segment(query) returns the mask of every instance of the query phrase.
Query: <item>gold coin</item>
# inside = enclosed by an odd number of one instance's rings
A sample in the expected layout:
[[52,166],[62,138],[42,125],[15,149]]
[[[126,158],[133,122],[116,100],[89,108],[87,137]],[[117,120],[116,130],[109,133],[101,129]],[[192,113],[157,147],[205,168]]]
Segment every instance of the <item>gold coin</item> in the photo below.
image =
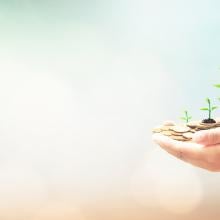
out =
[[151,131],[154,133],[160,133],[162,130],[158,128],[156,128]]
[[199,124],[201,122],[197,121],[191,121],[193,122],[189,122],[188,121],[187,126],[191,128],[196,128]]
[[185,133],[182,135],[182,136],[187,139],[192,139],[193,137],[193,133],[189,132]]
[[201,122],[198,124],[202,125],[207,126],[213,126],[217,123],[208,123]]
[[171,136],[172,134],[172,132],[170,131],[162,131],[161,133],[166,136]]
[[206,129],[212,128],[216,126],[216,123],[199,123],[201,124],[197,126],[200,128],[200,127],[203,128],[208,128]]
[[174,127],[170,128],[172,130],[179,133],[184,133],[190,131],[190,128],[186,126],[172,126]]
[[194,129],[197,131],[202,130],[206,130],[210,129],[210,128],[203,126],[199,126]]
[[168,131],[173,127],[175,126],[161,126],[160,130],[161,129],[163,131]]
[[173,136],[182,136],[182,133],[178,133],[178,132],[171,131]]
[[171,121],[167,120],[169,121],[164,121],[163,124],[163,126],[174,126],[176,124],[172,121]]
[[215,127],[220,127],[220,122],[216,122]]
[[161,128],[163,126],[158,126],[152,129],[153,134],[154,133],[160,133],[162,131]]

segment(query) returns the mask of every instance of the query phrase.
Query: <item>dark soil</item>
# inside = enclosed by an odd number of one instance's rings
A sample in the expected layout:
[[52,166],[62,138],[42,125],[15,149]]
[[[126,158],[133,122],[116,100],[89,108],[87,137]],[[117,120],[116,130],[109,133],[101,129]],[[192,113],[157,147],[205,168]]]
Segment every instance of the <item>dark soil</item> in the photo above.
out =
[[213,119],[206,119],[202,120],[202,123],[215,123],[217,122]]

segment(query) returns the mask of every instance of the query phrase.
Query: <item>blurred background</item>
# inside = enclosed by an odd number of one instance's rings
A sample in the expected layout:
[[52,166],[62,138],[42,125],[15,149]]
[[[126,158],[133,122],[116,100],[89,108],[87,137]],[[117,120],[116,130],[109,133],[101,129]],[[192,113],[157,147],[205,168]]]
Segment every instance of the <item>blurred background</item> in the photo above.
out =
[[[216,0],[187,0],[183,1],[167,0],[52,0],[13,0],[0,2],[0,128],[0,215],[2,219],[27,220],[61,219],[92,220],[128,220],[139,219],[166,220],[187,219],[192,220],[219,219],[220,215],[219,205],[220,199],[220,175],[195,168],[171,157],[154,144],[151,139],[151,128],[168,119],[178,121],[184,109],[188,109],[195,120],[205,116],[199,110],[205,103],[204,98],[209,97],[218,104],[217,98],[220,94],[212,85],[220,82],[219,44],[220,34],[219,28],[220,20],[219,8],[220,2]],[[220,115],[219,109],[215,116]]]

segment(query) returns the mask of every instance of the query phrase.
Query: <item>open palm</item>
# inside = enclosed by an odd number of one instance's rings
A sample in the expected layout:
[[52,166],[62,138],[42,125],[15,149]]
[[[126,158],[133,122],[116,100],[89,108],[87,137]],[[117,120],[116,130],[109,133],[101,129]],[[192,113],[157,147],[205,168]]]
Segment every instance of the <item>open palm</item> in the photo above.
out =
[[207,130],[195,133],[192,142],[186,142],[176,141],[170,138],[160,134],[153,134],[153,140],[159,145],[166,151],[172,155],[178,158],[195,166],[211,171],[216,171],[214,172],[220,171],[220,127],[215,129]]

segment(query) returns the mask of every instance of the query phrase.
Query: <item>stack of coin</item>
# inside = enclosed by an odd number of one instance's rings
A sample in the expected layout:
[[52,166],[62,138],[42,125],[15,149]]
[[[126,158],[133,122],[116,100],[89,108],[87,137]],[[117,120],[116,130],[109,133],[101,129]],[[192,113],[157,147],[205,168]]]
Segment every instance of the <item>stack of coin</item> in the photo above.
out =
[[205,123],[198,121],[194,121],[187,123],[187,126],[190,127],[190,128],[196,130],[194,131],[206,130],[214,128],[220,127],[220,122],[212,123]]
[[154,128],[153,131],[153,133],[160,133],[166,136],[168,136],[172,139],[180,141],[191,141],[194,133],[201,130],[206,130],[215,128],[220,127],[220,122],[212,123],[203,123],[199,121],[193,121],[183,125],[177,125],[171,122],[166,122],[162,125]]

